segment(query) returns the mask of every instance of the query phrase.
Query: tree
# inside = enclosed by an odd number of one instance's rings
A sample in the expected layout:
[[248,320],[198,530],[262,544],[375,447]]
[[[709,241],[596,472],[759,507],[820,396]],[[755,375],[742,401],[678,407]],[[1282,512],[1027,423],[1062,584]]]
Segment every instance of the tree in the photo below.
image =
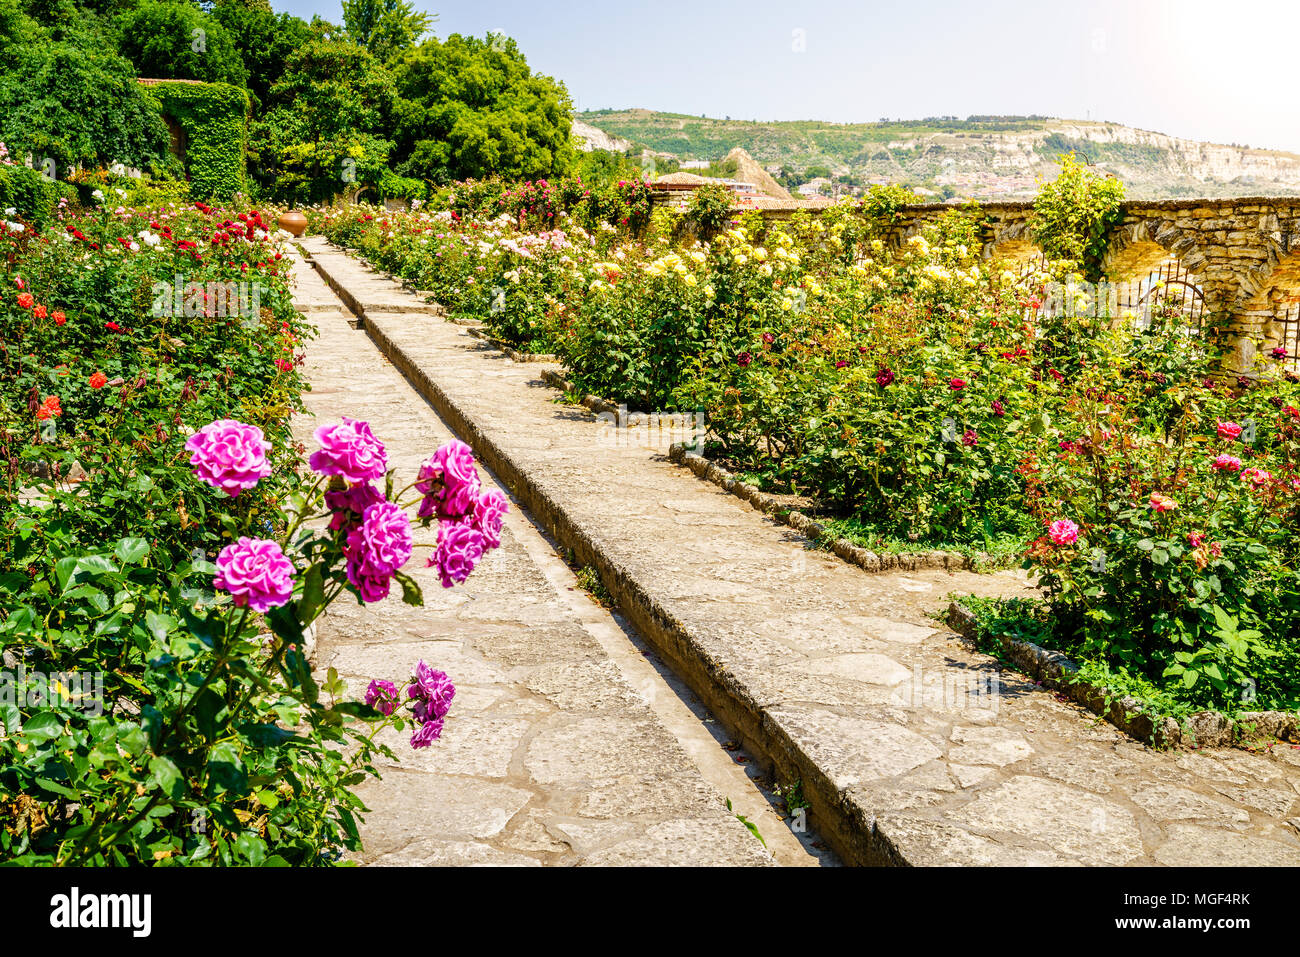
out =
[[135,80],[136,72],[131,63],[116,54],[95,32],[73,20],[60,29],[59,39],[16,9],[17,4],[0,2],[0,50],[7,67],[0,75],[0,138],[16,156],[29,152],[36,163],[52,158],[60,176],[73,164],[101,167],[117,162],[142,168],[158,166],[166,161],[168,134],[157,107]]
[[256,177],[276,195],[296,200],[323,201],[355,185],[375,184],[387,163],[392,144],[380,134],[390,126],[394,97],[390,76],[370,53],[350,41],[316,38],[292,55],[281,78],[269,91],[270,110],[255,124],[251,141],[258,152]]
[[296,51],[314,38],[312,28],[303,20],[288,13],[274,13],[265,0],[219,0],[213,10],[212,16],[231,38],[248,72],[247,86],[261,107],[267,103],[271,88],[283,75],[286,65]]
[[170,0],[149,0],[135,9],[119,15],[115,22],[120,52],[134,64],[140,76],[167,79],[189,79],[210,82],[222,82],[242,87],[247,85],[248,73],[231,37],[219,22],[189,3]]
[[514,41],[500,36],[482,39],[454,34],[441,42],[433,38],[400,54],[390,65],[397,93],[396,128],[399,151],[407,157],[403,172],[434,182],[499,175],[504,178],[531,179],[563,175],[576,159],[570,137],[572,103],[563,85],[549,77],[532,73]]
[[397,52],[414,46],[438,18],[414,9],[409,0],[341,0],[344,22],[348,35],[358,44],[381,60],[386,60]]

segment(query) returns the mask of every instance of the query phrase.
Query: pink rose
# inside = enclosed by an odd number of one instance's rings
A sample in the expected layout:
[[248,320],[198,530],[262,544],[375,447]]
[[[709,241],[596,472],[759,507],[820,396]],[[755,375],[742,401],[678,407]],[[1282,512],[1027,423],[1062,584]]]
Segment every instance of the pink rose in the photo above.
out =
[[382,501],[366,508],[361,525],[348,533],[345,554],[356,561],[362,574],[373,577],[391,577],[409,560],[413,547],[410,520],[402,509],[392,502]]
[[1049,528],[1049,536],[1054,544],[1061,546],[1074,544],[1078,538],[1079,526],[1074,522],[1069,520],[1062,519],[1052,522]]
[[1242,431],[1242,426],[1232,422],[1219,422],[1217,426],[1217,433],[1220,438],[1231,440],[1238,439]]
[[234,498],[242,491],[252,488],[272,471],[266,457],[272,445],[264,439],[262,429],[230,419],[221,419],[208,424],[187,439],[185,449],[193,453],[189,461],[197,478]]
[[232,594],[234,604],[263,614],[271,608],[284,605],[292,599],[294,567],[275,541],[239,537],[238,541],[225,546],[218,555],[216,562],[217,572],[213,580],[214,587]]
[[955,391],[960,391],[964,389],[967,383],[963,379],[957,378],[950,379],[950,390]]
[[483,534],[470,525],[444,521],[440,525],[437,547],[433,556],[428,561],[429,567],[437,567],[443,587],[451,587],[455,584],[464,582],[484,553],[486,544]]
[[386,450],[383,445],[372,433],[368,423],[344,416],[341,423],[319,427],[314,434],[322,448],[310,456],[309,464],[319,475],[340,476],[351,483],[366,482],[383,477],[387,470]]
[[1226,455],[1219,455],[1214,461],[1212,465],[1213,469],[1219,471],[1228,471],[1239,472],[1242,468],[1242,461],[1238,458]]
[[428,747],[440,737],[444,723],[442,719],[433,719],[421,724],[412,735],[410,741],[411,747],[416,749]]
[[1249,468],[1242,471],[1240,476],[1243,481],[1249,481],[1256,489],[1260,488],[1269,483],[1272,479],[1271,474],[1267,471],[1256,468]]
[[384,680],[372,680],[365,695],[365,704],[375,708],[385,716],[390,716],[399,704],[399,698],[397,688],[392,682]]
[[416,699],[415,716],[421,721],[444,718],[448,712],[451,702],[455,695],[455,687],[448,675],[427,665],[424,661],[419,660],[412,678],[412,682],[408,687],[408,697]]
[[1154,511],[1161,513],[1174,510],[1178,507],[1178,503],[1174,500],[1160,493],[1153,492],[1150,497],[1149,504]]
[[474,503],[471,524],[473,528],[481,533],[487,549],[494,549],[500,546],[500,533],[504,516],[509,510],[508,502],[502,494],[493,488],[482,492]]
[[330,530],[348,529],[359,525],[366,510],[369,506],[386,501],[382,493],[371,484],[365,483],[338,490],[326,490],[325,495],[325,503],[332,513],[329,526]]
[[436,516],[441,519],[462,519],[471,512],[480,487],[472,449],[463,442],[454,439],[439,448],[421,467],[416,489],[424,494],[417,514],[422,518]]
[[365,571],[361,562],[356,558],[349,556],[346,561],[345,570],[348,581],[356,588],[363,602],[368,604],[386,599],[391,591],[391,576],[370,574]]

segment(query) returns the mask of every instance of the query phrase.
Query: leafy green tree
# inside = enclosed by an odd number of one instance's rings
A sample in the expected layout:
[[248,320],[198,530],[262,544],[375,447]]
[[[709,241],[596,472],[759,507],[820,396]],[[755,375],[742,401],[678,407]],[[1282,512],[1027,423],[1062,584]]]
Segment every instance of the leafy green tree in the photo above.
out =
[[38,164],[47,158],[54,160],[60,177],[74,164],[99,167],[118,162],[142,168],[158,166],[166,160],[168,134],[157,107],[135,80],[136,70],[88,27],[73,20],[64,22],[57,30],[46,30],[19,10],[16,3],[0,1],[0,50],[7,68],[0,75],[0,137],[17,156],[28,152]]
[[233,40],[218,20],[209,16],[190,3],[176,0],[149,0],[135,9],[120,15],[115,21],[120,52],[134,64],[140,76],[167,79],[186,79],[226,83],[242,87],[247,85],[248,73]]
[[1113,177],[1104,177],[1085,164],[1077,162],[1071,153],[1059,156],[1061,171],[1055,180],[1042,184],[1035,200],[1032,227],[1035,240],[1049,259],[1064,259],[1080,264],[1087,280],[1096,282],[1102,278],[1102,262],[1108,245],[1109,231],[1120,221],[1124,189],[1122,182]]
[[514,41],[498,35],[482,39],[453,34],[444,41],[431,39],[398,55],[390,65],[397,93],[396,126],[399,152],[407,156],[403,172],[435,183],[497,175],[511,180],[561,176],[572,166],[576,154],[570,138],[572,103],[563,85],[549,77],[532,73]]
[[377,183],[386,164],[392,144],[379,134],[390,125],[394,96],[390,76],[370,53],[350,41],[319,38],[309,42],[290,58],[282,78],[269,91],[270,110],[255,123],[251,142],[257,154],[255,177],[274,195],[293,200],[321,201],[360,185]]
[[386,60],[397,52],[414,46],[438,18],[414,9],[410,0],[342,0],[342,10],[347,33],[355,42],[382,60]]
[[294,52],[309,42],[315,36],[307,22],[289,13],[275,13],[265,0],[220,0],[213,8],[212,16],[223,28],[232,41],[248,72],[247,86],[260,105],[266,104],[272,87],[281,77]]

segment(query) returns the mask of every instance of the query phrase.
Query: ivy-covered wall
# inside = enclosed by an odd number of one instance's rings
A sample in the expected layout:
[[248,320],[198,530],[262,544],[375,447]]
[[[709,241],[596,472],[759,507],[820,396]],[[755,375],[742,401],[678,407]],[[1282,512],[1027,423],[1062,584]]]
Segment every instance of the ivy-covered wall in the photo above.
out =
[[190,179],[190,195],[197,199],[228,199],[237,192],[246,192],[246,165],[249,101],[246,91],[226,84],[179,81],[156,81],[145,88],[158,101],[164,115],[179,123],[186,136],[186,166]]

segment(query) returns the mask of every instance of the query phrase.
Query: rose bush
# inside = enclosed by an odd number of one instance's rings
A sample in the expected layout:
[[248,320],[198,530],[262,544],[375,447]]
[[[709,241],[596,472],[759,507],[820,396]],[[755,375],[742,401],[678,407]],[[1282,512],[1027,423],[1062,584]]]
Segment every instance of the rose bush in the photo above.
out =
[[[477,473],[462,449],[435,453],[456,460],[455,472],[397,492],[382,444],[366,423],[348,420],[322,427],[309,474],[287,428],[304,388],[297,345],[312,332],[292,307],[282,256],[255,210],[100,208],[47,229],[6,233],[0,287],[0,652],[0,860],[28,864],[329,864],[359,845],[357,784],[374,772],[385,727],[410,730],[412,747],[427,747],[441,732],[454,691],[449,678],[420,661],[406,683],[377,677],[362,701],[346,700],[344,683],[331,671],[319,682],[303,653],[308,631],[328,604],[344,595],[375,602],[397,587],[404,601],[420,602],[419,589],[403,570],[416,548],[416,524],[440,534],[454,527],[475,546],[440,558],[436,539],[425,546],[441,580],[459,582],[498,540],[505,501],[497,494],[463,488]],[[222,286],[243,281],[260,284],[249,308],[231,313]],[[439,519],[411,517],[433,493],[450,502]]]

